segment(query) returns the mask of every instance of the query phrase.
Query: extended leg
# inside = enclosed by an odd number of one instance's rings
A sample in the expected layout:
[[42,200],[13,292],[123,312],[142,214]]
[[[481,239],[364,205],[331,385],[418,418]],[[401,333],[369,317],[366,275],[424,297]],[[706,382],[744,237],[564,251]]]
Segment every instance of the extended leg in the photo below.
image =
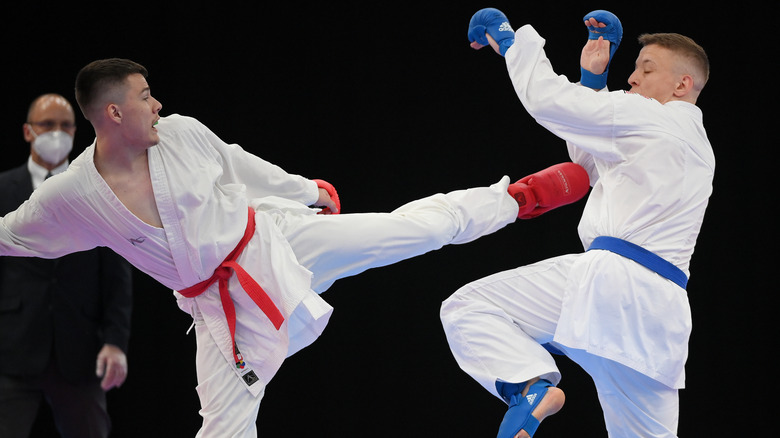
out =
[[335,280],[357,274],[371,268],[384,266],[438,249],[445,245],[466,243],[493,232],[516,220],[518,209],[517,202],[506,192],[510,180],[506,177],[490,187],[476,188],[435,195],[411,202],[389,213],[373,213],[330,215],[289,216],[278,225],[290,244],[299,262],[313,273],[312,288],[320,293],[327,289]]

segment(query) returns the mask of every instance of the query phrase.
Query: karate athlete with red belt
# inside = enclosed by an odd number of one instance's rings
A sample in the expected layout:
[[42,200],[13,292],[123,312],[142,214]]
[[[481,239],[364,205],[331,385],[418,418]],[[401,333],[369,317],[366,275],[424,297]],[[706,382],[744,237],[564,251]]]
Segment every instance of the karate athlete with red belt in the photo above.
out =
[[92,62],[80,71],[76,81],[76,96],[82,110],[95,129],[96,139],[65,172],[46,181],[23,206],[0,220],[0,255],[26,255],[52,257],[97,246],[107,246],[174,292],[180,307],[194,317],[197,344],[196,366],[203,421],[199,437],[256,437],[255,421],[264,389],[286,358],[315,340],[323,330],[333,309],[318,295],[338,279],[419,255],[446,245],[466,243],[514,222],[518,218],[579,200],[589,189],[587,173],[578,164],[562,163],[511,185],[507,176],[491,186],[437,194],[407,204],[390,213],[339,214],[319,215],[310,205],[322,206],[337,214],[340,208],[335,189],[329,184],[288,173],[232,144],[227,144],[197,120],[179,115],[160,117],[161,104],[151,96],[145,67],[128,60],[115,58]]

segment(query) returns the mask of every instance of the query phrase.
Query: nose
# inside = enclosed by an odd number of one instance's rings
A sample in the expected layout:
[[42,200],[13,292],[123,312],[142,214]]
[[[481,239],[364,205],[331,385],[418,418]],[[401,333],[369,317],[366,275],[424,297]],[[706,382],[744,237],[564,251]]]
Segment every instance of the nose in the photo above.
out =
[[161,111],[162,107],[162,105],[160,101],[154,98],[151,99],[154,99],[154,103],[155,103],[153,107],[154,109],[154,113],[158,113]]
[[629,76],[628,80],[628,84],[633,87],[637,85],[638,85],[636,71],[635,71]]

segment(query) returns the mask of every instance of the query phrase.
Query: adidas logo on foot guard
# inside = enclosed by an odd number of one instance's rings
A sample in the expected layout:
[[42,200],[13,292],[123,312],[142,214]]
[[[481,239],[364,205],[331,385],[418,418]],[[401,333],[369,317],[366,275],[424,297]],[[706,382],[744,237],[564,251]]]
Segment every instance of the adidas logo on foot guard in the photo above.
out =
[[528,400],[529,405],[532,405],[534,401],[537,396],[537,395],[535,392],[534,394],[530,394],[526,396],[527,402]]

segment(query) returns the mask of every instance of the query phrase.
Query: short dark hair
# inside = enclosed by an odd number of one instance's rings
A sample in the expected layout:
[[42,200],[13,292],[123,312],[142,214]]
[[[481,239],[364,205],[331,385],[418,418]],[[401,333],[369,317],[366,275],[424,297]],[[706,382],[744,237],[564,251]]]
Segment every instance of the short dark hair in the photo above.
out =
[[77,102],[84,116],[89,120],[89,113],[92,105],[107,91],[113,87],[122,83],[132,74],[142,74],[145,78],[149,75],[147,69],[142,65],[128,59],[116,58],[109,58],[91,62],[81,69],[77,75],[75,86],[75,94]]
[[678,54],[691,61],[693,66],[699,70],[703,77],[702,88],[709,78],[710,68],[708,57],[704,49],[692,39],[686,36],[675,33],[654,33],[652,34],[642,34],[638,39],[642,46],[657,45]]

